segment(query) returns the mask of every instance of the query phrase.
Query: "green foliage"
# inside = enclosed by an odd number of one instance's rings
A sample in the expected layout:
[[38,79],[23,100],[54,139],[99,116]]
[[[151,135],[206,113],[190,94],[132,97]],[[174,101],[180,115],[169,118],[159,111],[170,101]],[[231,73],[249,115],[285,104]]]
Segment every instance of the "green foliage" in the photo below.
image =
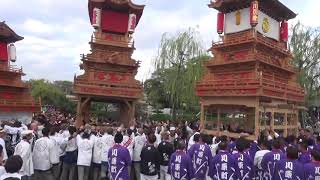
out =
[[319,67],[320,59],[320,34],[319,30],[309,27],[305,27],[299,22],[292,27],[292,33],[290,41],[290,48],[292,51],[294,59],[293,63],[297,69],[298,73],[298,79],[301,86],[305,89],[307,94],[306,101],[306,105],[309,106],[311,105],[315,98],[317,98],[320,84],[319,85],[320,71],[320,65]]
[[72,102],[66,98],[66,93],[58,86],[56,86],[56,84],[46,80],[42,79],[40,80],[30,80],[29,82],[31,85],[31,93],[34,98],[39,98],[40,96],[43,105],[53,105],[60,108],[66,112],[74,113],[75,111],[76,103]]
[[192,113],[199,109],[199,100],[195,93],[195,88],[196,82],[200,80],[204,72],[203,63],[210,58],[209,57],[204,48],[198,34],[195,30],[190,28],[186,31],[172,35],[165,33],[162,38],[156,59],[155,57],[154,66],[155,71],[150,79],[146,81],[145,88],[149,103],[156,108],[161,108],[168,107],[172,108],[172,119],[176,120],[177,110],[193,111]]

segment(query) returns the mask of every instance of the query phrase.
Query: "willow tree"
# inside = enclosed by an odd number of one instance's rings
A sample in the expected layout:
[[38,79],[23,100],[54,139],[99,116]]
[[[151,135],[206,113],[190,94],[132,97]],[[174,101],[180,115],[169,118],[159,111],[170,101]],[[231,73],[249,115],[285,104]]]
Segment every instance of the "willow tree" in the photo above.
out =
[[154,64],[156,73],[161,77],[162,83],[171,107],[172,109],[172,119],[175,120],[177,113],[177,109],[189,107],[193,105],[198,104],[198,100],[195,94],[195,83],[199,80],[203,73],[203,62],[208,59],[208,57],[197,32],[191,28],[187,30],[173,35],[167,33],[163,34],[161,42],[159,47],[158,54],[155,59]]
[[317,29],[304,26],[299,22],[293,26],[292,29],[290,41],[290,48],[292,51],[294,59],[293,62],[298,72],[298,79],[301,85],[305,89],[307,94],[306,101],[306,105],[311,105],[314,99],[318,96],[318,92],[320,87],[320,81],[319,83],[320,77],[320,31]]

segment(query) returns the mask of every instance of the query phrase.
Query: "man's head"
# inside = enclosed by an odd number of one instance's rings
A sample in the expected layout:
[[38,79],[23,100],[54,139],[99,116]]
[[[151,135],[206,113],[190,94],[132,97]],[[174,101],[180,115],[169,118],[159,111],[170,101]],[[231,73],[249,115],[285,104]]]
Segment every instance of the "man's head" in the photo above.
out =
[[180,138],[177,142],[176,148],[178,149],[176,150],[185,150],[186,146],[185,142],[181,139]]
[[42,129],[42,132],[43,136],[48,137],[50,133],[50,129],[47,127],[46,127]]
[[227,151],[228,149],[228,142],[227,141],[224,141],[220,142],[218,146],[219,150]]
[[166,131],[162,133],[162,139],[166,141],[169,140],[170,134],[170,132]]
[[193,141],[197,143],[198,142],[200,141],[200,136],[201,138],[200,134],[195,134],[193,138]]
[[316,150],[312,150],[311,153],[313,161],[320,161],[320,152]]
[[123,140],[123,135],[122,134],[118,132],[115,136],[114,139],[115,143],[120,144]]
[[289,146],[286,151],[287,153],[287,158],[293,160],[297,159],[298,157],[298,149],[297,148],[293,146]]
[[272,144],[272,148],[275,149],[279,150],[280,148],[281,150],[282,144],[281,140],[277,139],[275,139]]
[[22,158],[20,156],[16,155],[9,157],[6,162],[4,166],[7,173],[18,173],[20,170],[22,166],[23,162]]
[[236,142],[236,147],[239,152],[243,152],[246,148],[247,144],[246,146],[247,143],[247,139],[246,141],[244,138],[239,138]]
[[305,151],[308,149],[308,142],[305,140],[301,141],[303,142],[299,142],[298,147],[300,152],[304,152]]
[[149,134],[148,137],[148,143],[150,144],[154,144],[156,142],[156,138],[155,134]]

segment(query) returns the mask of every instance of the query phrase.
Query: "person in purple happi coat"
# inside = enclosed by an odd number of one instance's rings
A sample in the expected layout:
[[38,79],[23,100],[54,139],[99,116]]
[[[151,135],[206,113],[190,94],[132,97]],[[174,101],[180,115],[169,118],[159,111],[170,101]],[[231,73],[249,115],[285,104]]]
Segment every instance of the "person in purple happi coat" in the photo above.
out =
[[300,163],[304,164],[312,162],[311,161],[311,154],[309,150],[308,152],[308,144],[307,142],[303,140],[303,141],[298,144],[299,152],[300,150],[300,155],[298,159]]
[[186,147],[185,141],[180,139],[177,141],[176,148],[176,152],[171,155],[170,160],[168,166],[168,174],[170,174],[172,179],[173,180],[191,180],[194,176],[194,172],[192,166],[191,158],[187,155],[185,151]]
[[277,162],[275,168],[273,179],[274,180],[303,180],[304,178],[303,165],[297,160],[298,156],[298,150],[297,148],[293,146],[289,146],[286,151],[286,159],[283,159]]
[[320,179],[320,152],[316,150],[312,150],[311,154],[312,156],[312,162],[305,164],[304,167],[303,172],[304,170],[304,176],[305,180],[315,180]]
[[240,174],[236,161],[228,151],[228,142],[225,141],[221,141],[218,146],[219,150],[218,154],[214,157],[213,157],[212,161],[209,166],[209,175],[212,179],[227,180],[235,180],[239,179]]
[[128,171],[128,168],[131,164],[131,160],[129,152],[127,148],[121,145],[122,139],[123,141],[123,136],[121,133],[117,133],[114,138],[115,144],[108,152],[108,157],[109,171],[111,175],[111,179],[114,180],[123,180],[130,179]]
[[316,150],[320,152],[320,136],[317,136],[315,145],[313,146],[313,150]]
[[271,180],[274,174],[274,172],[275,164],[279,161],[285,158],[285,155],[281,150],[282,145],[280,140],[279,139],[275,139],[272,143],[272,151],[268,153],[265,154],[261,162],[261,166],[264,171],[264,179],[267,180]]
[[236,146],[238,153],[234,154],[233,157],[236,160],[240,175],[239,179],[244,180],[249,180],[253,179],[254,175],[253,170],[253,160],[248,153],[245,152],[246,149],[249,149],[250,143],[249,141],[243,138],[241,138],[236,141]]
[[204,180],[206,177],[209,165],[209,164],[212,160],[212,154],[209,146],[204,143],[205,138],[205,134],[201,134],[198,142],[192,145],[188,152],[188,154],[192,160],[193,169],[194,173],[194,178],[198,180]]

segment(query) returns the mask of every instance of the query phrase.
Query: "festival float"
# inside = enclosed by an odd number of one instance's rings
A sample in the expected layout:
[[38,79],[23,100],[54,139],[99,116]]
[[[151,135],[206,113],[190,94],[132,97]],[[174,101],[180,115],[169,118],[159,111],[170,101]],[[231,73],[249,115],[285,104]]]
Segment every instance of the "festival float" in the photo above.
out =
[[143,88],[141,83],[135,79],[140,62],[131,57],[135,49],[133,34],[143,13],[144,5],[137,5],[129,0],[89,0],[88,6],[90,21],[94,28],[94,32],[91,38],[90,44],[92,52],[86,55],[82,55],[80,67],[85,73],[74,78],[74,92],[77,96],[78,100],[77,113],[77,126],[90,122],[90,110],[91,102],[100,102],[113,103],[118,105],[120,113],[120,117],[119,121],[125,125],[127,125],[134,119],[135,105],[138,100],[143,97]]
[[214,57],[206,63],[206,74],[202,80],[197,84],[196,89],[197,96],[201,98],[201,127],[204,132],[215,135],[226,135],[234,138],[239,137],[239,133],[247,133],[251,139],[256,139],[261,131],[267,128],[275,132],[281,133],[285,136],[298,133],[299,122],[298,121],[299,110],[303,109],[303,105],[305,93],[303,88],[297,83],[297,74],[292,64],[293,57],[288,47],[288,20],[295,18],[296,14],[278,0],[219,0],[210,2],[209,7],[218,11],[217,20],[217,32],[219,35],[219,41],[212,43],[211,51]]
[[41,108],[40,101],[35,101],[30,94],[30,89],[28,84],[24,83],[21,78],[25,75],[23,72],[22,68],[18,68],[13,64],[17,61],[15,42],[23,40],[24,38],[18,35],[4,22],[0,22],[0,120],[18,120],[26,124],[32,121],[33,113],[37,112],[41,112]]

